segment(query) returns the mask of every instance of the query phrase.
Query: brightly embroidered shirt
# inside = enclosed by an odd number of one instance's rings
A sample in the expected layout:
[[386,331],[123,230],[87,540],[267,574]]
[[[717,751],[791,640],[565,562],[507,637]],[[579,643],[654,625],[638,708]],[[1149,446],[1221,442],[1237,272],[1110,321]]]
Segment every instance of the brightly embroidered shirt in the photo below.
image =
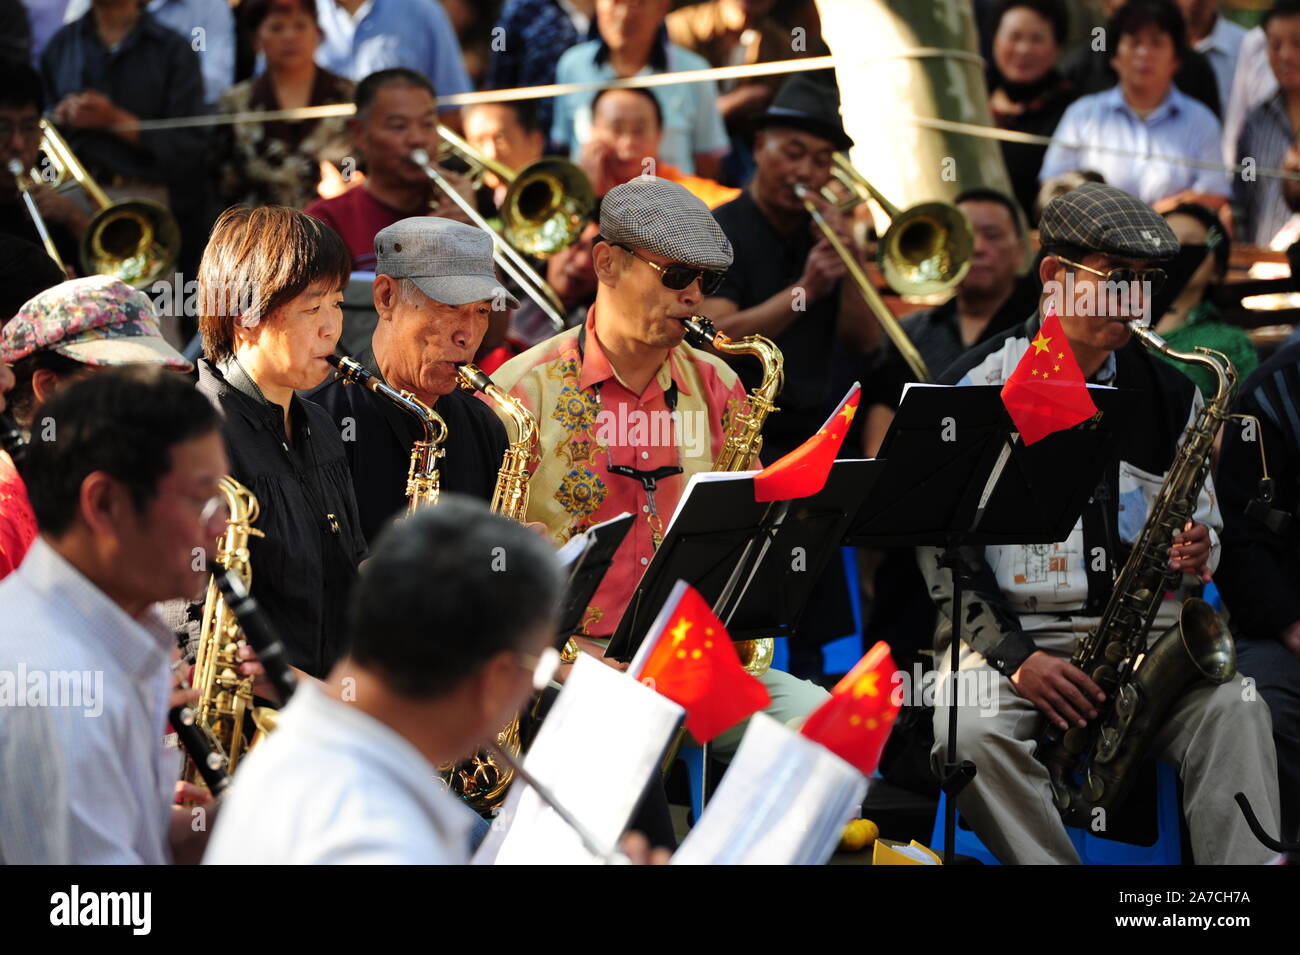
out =
[[735,413],[742,405],[746,393],[735,372],[720,359],[683,343],[674,348],[642,395],[634,394],[616,375],[596,336],[593,308],[584,325],[559,334],[507,362],[492,377],[499,386],[521,400],[538,419],[538,450],[530,464],[530,497],[526,519],[546,524],[557,543],[627,510],[637,517],[586,612],[583,625],[588,636],[607,637],[614,631],[654,550],[647,495],[639,480],[608,472],[609,465],[631,466],[640,471],[680,465],[684,473],[659,479],[655,495],[656,510],[666,528],[691,475],[710,470]]

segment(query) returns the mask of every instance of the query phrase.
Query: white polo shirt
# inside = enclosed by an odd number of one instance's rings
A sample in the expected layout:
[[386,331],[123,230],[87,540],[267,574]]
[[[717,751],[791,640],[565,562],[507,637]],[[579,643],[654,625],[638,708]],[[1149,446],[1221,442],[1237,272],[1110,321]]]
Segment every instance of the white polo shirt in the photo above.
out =
[[240,764],[234,782],[218,813],[203,864],[467,864],[476,815],[448,792],[434,766],[402,735],[351,705],[330,698],[313,684],[302,685],[280,715],[276,731]]

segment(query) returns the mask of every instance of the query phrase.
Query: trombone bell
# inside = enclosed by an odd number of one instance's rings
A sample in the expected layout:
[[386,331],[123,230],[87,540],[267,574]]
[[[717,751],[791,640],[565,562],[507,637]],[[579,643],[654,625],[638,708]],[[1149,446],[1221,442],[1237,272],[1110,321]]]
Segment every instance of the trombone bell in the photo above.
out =
[[546,257],[572,244],[580,235],[593,213],[595,202],[593,189],[587,177],[575,163],[557,158],[543,158],[525,167],[513,180],[501,208],[502,232],[507,242],[526,255]]
[[962,281],[969,269],[973,250],[973,233],[968,219],[956,206],[940,202],[922,202],[907,209],[894,218],[879,244],[878,263],[890,287],[902,295],[930,295],[948,290]]

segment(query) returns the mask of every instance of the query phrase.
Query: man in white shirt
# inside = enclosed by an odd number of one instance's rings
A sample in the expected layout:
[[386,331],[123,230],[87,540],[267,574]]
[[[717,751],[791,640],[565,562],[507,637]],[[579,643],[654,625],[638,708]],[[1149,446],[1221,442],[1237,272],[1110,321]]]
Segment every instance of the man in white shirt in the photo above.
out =
[[[179,753],[163,748],[177,643],[154,607],[155,602],[192,596],[203,582],[196,557],[212,545],[222,527],[218,482],[228,467],[215,409],[186,379],[159,368],[109,369],[62,389],[38,410],[40,429],[28,452],[25,476],[40,532],[21,565],[0,586],[0,864],[156,864],[197,859],[207,834],[189,810],[171,809],[180,769]],[[246,674],[261,665],[243,664]]]
[[1188,41],[1191,46],[1206,57],[1214,71],[1220,102],[1225,108],[1229,101],[1242,41],[1247,31],[1243,27],[1219,14],[1217,0],[1178,0],[1178,4],[1187,23]]
[[350,655],[338,663],[321,686],[302,687],[281,714],[276,732],[243,762],[224,804],[204,860],[207,864],[451,864],[468,862],[476,815],[447,791],[436,767],[466,758],[497,733],[528,699],[538,658],[554,639],[561,586],[558,562],[547,542],[524,526],[489,513],[485,505],[466,497],[445,494],[437,506],[391,525],[378,540],[352,596],[349,613]]

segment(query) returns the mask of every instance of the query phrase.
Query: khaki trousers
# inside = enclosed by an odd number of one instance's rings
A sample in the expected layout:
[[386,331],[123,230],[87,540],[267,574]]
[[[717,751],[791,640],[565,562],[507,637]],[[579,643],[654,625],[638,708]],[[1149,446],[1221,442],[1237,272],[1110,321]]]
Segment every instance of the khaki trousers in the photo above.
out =
[[[1198,684],[1171,707],[1164,726],[1153,737],[1153,755],[1178,768],[1184,789],[1183,805],[1196,864],[1262,864],[1275,855],[1254,838],[1232,796],[1244,791],[1266,831],[1278,832],[1279,806],[1276,759],[1268,707],[1238,675],[1224,685]],[[1004,864],[1076,864],[1080,861],[1054,805],[1048,772],[1033,756],[1046,723],[1032,703],[1016,694],[1010,680],[991,668],[980,654],[963,645],[959,663],[961,687],[990,690],[978,701],[971,691],[956,697],[959,706],[957,758],[974,760],[978,773],[958,799],[959,810],[993,854]],[[932,766],[942,773],[948,734],[948,699],[936,698]],[[1068,659],[1078,633],[1033,633],[1037,648]],[[944,687],[949,669],[949,646],[936,644],[937,686]]]

